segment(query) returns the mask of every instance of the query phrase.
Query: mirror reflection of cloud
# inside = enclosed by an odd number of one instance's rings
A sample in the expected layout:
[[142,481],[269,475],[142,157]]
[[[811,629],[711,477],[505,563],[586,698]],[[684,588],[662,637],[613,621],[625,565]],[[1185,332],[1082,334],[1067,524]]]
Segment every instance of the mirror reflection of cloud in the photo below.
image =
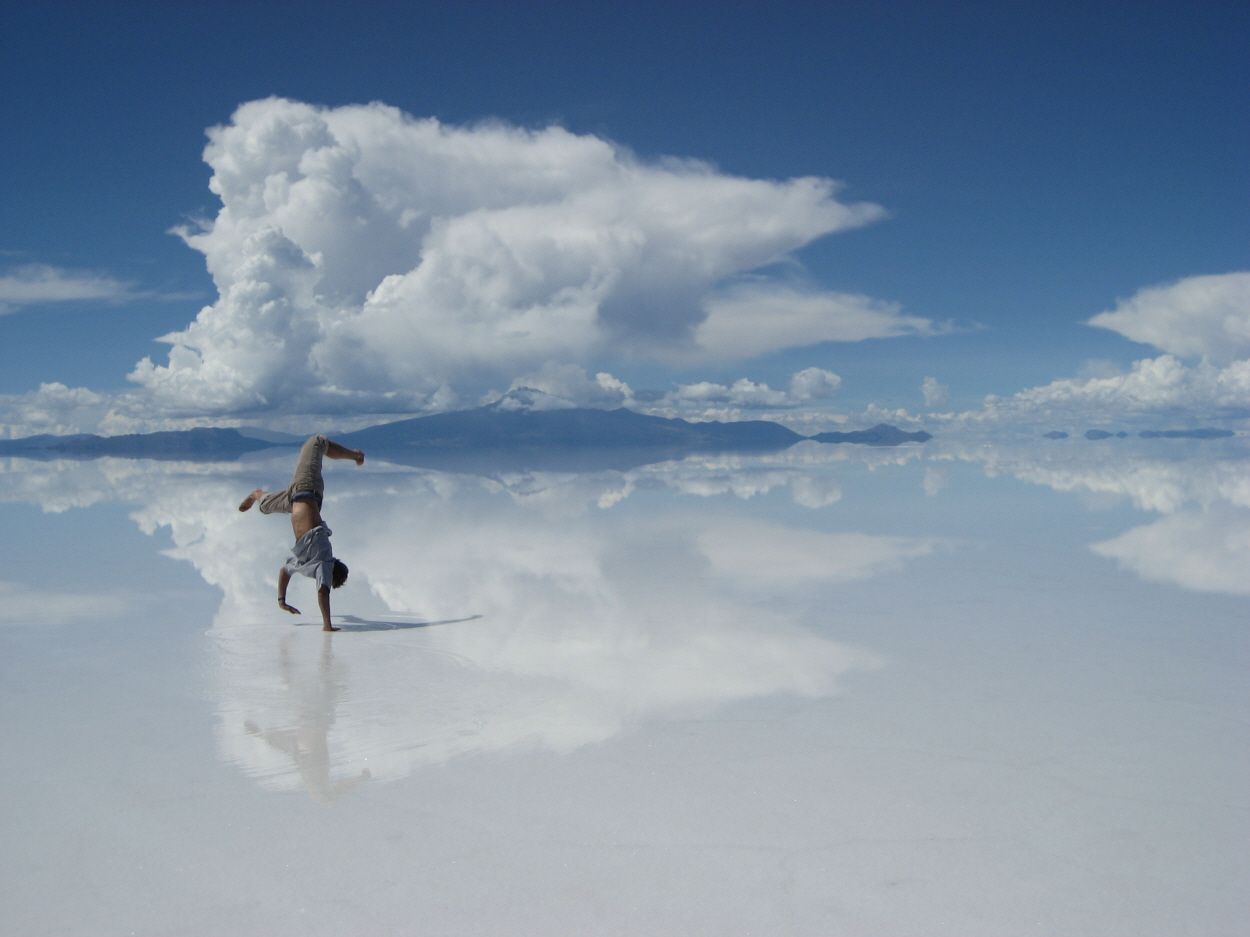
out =
[[945,448],[953,456],[981,464],[987,476],[1005,474],[1061,492],[1100,494],[1128,499],[1136,508],[1165,516],[1089,547],[1096,555],[1112,560],[1146,581],[1172,584],[1191,591],[1237,595],[1250,595],[1250,451],[1244,438],[1213,441],[1155,440],[1144,444],[1133,440],[1116,443],[1077,440],[1053,446]]
[[1153,523],[1137,527],[1109,540],[1092,545],[1091,549],[1097,554],[1114,560],[1122,567],[1149,581],[1175,584],[1192,591],[1250,596],[1250,509],[1224,507],[1209,511],[1185,511],[1167,516]]
[[[876,549],[869,560],[846,558],[846,544],[838,538],[758,524],[743,529],[724,519],[712,529],[698,512],[649,517],[599,510],[596,499],[516,499],[511,491],[464,483],[459,488],[391,490],[383,497],[345,496],[344,502],[327,502],[327,517],[342,517],[335,545],[365,582],[381,616],[409,613],[431,621],[482,617],[436,629],[397,630],[383,643],[336,644],[336,653],[350,654],[354,693],[338,705],[332,751],[357,749],[368,739],[366,766],[374,778],[387,779],[458,756],[523,748],[563,752],[606,740],[645,719],[696,717],[733,701],[784,693],[821,697],[836,692],[843,673],[876,665],[872,655],[831,640],[819,631],[826,621],[802,621],[774,595],[798,583],[864,577],[918,552],[906,538],[863,538]],[[254,595],[229,595],[217,623],[228,669],[272,671],[271,661],[256,650],[255,621],[272,606],[272,587],[264,583]],[[751,578],[741,575],[741,563],[726,560],[725,544],[738,537],[762,553],[807,559],[805,566],[756,567]],[[236,525],[221,526],[229,545],[197,547],[213,555],[245,553]],[[256,681],[223,680],[223,695]],[[227,619],[233,615],[256,609],[238,622]]]
[[[335,611],[382,622],[449,622],[437,626],[337,635],[327,651],[275,610],[274,577],[290,543],[285,519],[233,511],[240,492],[289,468],[287,456],[212,469],[184,463],[136,462],[106,478],[90,462],[52,466],[61,484],[89,491],[89,479],[106,486],[105,496],[135,504],[132,518],[148,534],[167,530],[174,545],[164,552],[189,563],[224,594],[212,627],[221,753],[268,788],[305,789],[318,800],[330,800],[365,776],[385,781],[454,757],[519,749],[564,752],[609,739],[647,719],[696,717],[737,701],[783,693],[817,697],[837,693],[842,675],[878,666],[875,656],[827,637],[833,622],[796,594],[887,572],[932,550],[929,540],[809,531],[736,518],[729,506],[670,499],[663,510],[613,510],[635,485],[654,485],[659,471],[590,474],[524,473],[488,478],[406,469],[328,475],[325,512],[338,552],[353,570],[347,588],[334,595]],[[698,466],[681,464],[673,492],[696,476]],[[297,606],[315,598],[297,583],[291,598]],[[732,466],[716,465],[717,475],[732,475]],[[788,484],[804,478],[795,470],[786,474]]]
[[636,485],[657,484],[681,493],[701,497],[731,496],[743,500],[786,489],[794,503],[806,508],[819,509],[838,503],[843,496],[839,475],[851,466],[863,466],[870,471],[900,467],[923,457],[919,447],[876,447],[829,445],[812,442],[802,442],[777,452],[750,455],[725,453],[691,456],[684,459],[641,467],[629,473],[629,480]]
[[32,460],[20,458],[0,458],[0,502],[34,504],[46,513],[62,513],[77,508],[83,508],[117,499],[118,492],[125,487],[119,481],[135,463],[120,459],[75,460],[68,459],[48,460]]
[[989,478],[1004,475],[1061,492],[1103,494],[1126,498],[1138,509],[1160,513],[1173,513],[1187,506],[1225,503],[1250,508],[1250,448],[1244,438],[1195,442],[1184,440],[1126,440],[1106,441],[1068,440],[1045,444],[961,446],[949,443],[934,447],[929,458],[946,458],[978,464]]

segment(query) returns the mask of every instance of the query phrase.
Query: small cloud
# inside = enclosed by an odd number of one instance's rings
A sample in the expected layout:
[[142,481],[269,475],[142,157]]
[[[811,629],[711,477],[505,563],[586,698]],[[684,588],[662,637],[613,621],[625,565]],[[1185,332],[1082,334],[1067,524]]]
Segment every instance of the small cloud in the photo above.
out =
[[827,507],[841,500],[843,494],[840,486],[835,478],[814,476],[795,477],[790,483],[792,497],[795,503],[810,509],[818,509]]
[[45,304],[87,301],[99,301],[111,303],[125,302],[137,296],[132,285],[104,274],[89,271],[71,270],[40,264],[30,264],[12,268],[0,275],[0,306],[11,312],[26,306]]
[[97,271],[68,269],[45,264],[27,264],[11,268],[0,274],[0,315],[14,313],[26,307],[81,302],[92,302],[116,305],[147,299],[191,299],[193,294],[179,293],[162,293],[139,289],[134,284]]
[[795,373],[790,380],[790,396],[797,401],[807,401],[831,398],[841,385],[842,379],[836,373],[816,367],[811,367]]
[[923,380],[921,387],[922,393],[926,407],[941,407],[946,405],[949,399],[949,390],[934,377],[926,376]]
[[725,290],[706,301],[706,318],[694,330],[695,356],[715,360],[740,360],[785,349],[827,342],[851,342],[908,335],[932,335],[937,330],[929,320],[903,314],[899,305],[860,295],[804,290],[750,281]]
[[929,497],[936,496],[948,486],[950,479],[949,470],[944,466],[928,466],[925,470],[922,485],[925,495]]

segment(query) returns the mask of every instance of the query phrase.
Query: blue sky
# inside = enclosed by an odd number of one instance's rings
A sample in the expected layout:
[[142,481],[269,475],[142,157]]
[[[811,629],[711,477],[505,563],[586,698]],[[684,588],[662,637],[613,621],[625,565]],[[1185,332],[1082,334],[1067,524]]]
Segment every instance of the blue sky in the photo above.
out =
[[[170,349],[152,339],[187,327],[201,307],[220,299],[200,253],[168,233],[170,227],[219,212],[202,155],[207,127],[229,124],[239,104],[275,95],[329,109],[375,101],[458,128],[493,120],[535,131],[556,124],[583,140],[610,140],[650,166],[663,157],[705,160],[727,177],[779,181],[809,176],[840,180],[839,203],[879,205],[881,218],[795,239],[786,262],[736,270],[715,289],[758,276],[813,292],[859,294],[931,324],[926,333],[859,341],[801,342],[755,354],[677,359],[647,351],[615,358],[602,342],[560,361],[608,371],[639,391],[746,378],[781,389],[801,369],[818,368],[841,376],[831,405],[851,414],[869,404],[922,410],[920,381],[930,375],[948,389],[949,408],[976,408],[985,394],[1009,395],[1060,378],[1108,377],[1174,348],[1166,341],[1145,344],[1084,322],[1151,287],[1247,270],[1250,119],[1245,104],[1250,13],[1244,4],[1054,5],[953,4],[637,5],[371,4],[361,9],[317,4],[8,4],[0,21],[0,65],[7,144],[0,152],[0,272],[28,279],[93,278],[98,298],[46,303],[0,297],[1,394],[8,395],[14,427],[42,381],[104,393],[137,391],[125,377],[144,355],[163,366]],[[166,394],[157,411],[191,416],[199,397],[179,401]],[[314,406],[280,398],[283,413]],[[1223,407],[1236,415],[1239,398],[1223,395]],[[485,382],[507,389],[498,367]],[[234,413],[218,401],[214,417]]]

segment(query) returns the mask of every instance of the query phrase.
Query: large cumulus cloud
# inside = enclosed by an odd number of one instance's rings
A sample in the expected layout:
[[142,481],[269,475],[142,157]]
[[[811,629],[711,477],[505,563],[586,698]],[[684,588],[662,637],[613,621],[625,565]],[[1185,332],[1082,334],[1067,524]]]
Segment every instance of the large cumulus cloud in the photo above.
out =
[[143,359],[130,375],[168,408],[220,413],[418,408],[477,394],[543,367],[631,359],[732,360],[791,346],[929,331],[929,323],[871,299],[801,289],[757,273],[821,236],[869,223],[884,214],[877,205],[840,201],[837,184],[821,177],[776,181],[733,177],[694,161],[642,161],[609,141],[555,127],[530,131],[497,123],[454,127],[378,104],[332,108],[270,98],[242,105],[229,124],[211,129],[205,155],[221,205],[216,217],[181,232],[187,243],[203,253],[220,295],[186,328],[163,338],[172,346],[166,363]]

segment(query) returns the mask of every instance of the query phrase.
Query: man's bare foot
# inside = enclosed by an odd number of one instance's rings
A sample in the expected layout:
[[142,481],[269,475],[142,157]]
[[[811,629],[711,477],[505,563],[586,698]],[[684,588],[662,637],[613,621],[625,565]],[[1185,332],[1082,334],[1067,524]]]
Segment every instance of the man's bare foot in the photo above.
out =
[[262,489],[258,488],[247,495],[240,503],[238,509],[241,512],[247,512],[253,505],[264,493]]
[[322,630],[325,632],[337,632],[342,630],[341,628],[330,625],[324,625]]

